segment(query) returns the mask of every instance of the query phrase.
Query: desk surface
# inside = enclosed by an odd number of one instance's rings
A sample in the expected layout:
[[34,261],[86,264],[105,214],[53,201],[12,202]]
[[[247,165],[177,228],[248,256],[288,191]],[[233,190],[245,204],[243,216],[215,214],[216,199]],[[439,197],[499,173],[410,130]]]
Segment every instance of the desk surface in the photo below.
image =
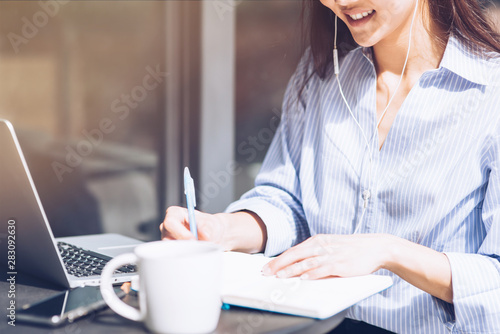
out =
[[[344,319],[344,312],[324,320],[320,320],[279,314],[236,307],[222,311],[218,327],[214,333],[219,334],[248,333],[256,334],[261,333],[277,333],[281,334],[290,333],[325,333],[336,327]],[[124,319],[107,309],[91,315],[72,324],[56,328],[41,327],[29,325],[16,321],[16,327],[8,326],[5,312],[9,301],[7,297],[8,286],[5,275],[6,271],[2,269],[0,285],[0,306],[1,312],[0,333],[20,333],[24,334],[37,333],[65,334],[72,333],[76,334],[85,333],[95,334],[103,333],[107,334],[117,332],[121,334],[136,333],[148,333],[143,324]],[[58,287],[38,280],[26,274],[18,273],[16,285],[15,300],[18,308],[25,304],[34,302],[53,295],[60,290]],[[126,296],[128,303],[135,304],[135,297]]]

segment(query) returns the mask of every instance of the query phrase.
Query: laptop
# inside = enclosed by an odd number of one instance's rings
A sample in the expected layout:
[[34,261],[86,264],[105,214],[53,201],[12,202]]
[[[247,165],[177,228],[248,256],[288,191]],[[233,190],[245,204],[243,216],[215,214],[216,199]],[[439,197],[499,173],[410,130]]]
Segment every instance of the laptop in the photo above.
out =
[[[9,121],[0,119],[0,253],[2,257],[0,264],[7,267],[7,275],[18,274],[24,272],[68,288],[90,285],[99,285],[102,268],[111,258],[120,254],[132,252],[135,247],[144,242],[117,234],[103,234],[58,238],[54,238],[52,231],[30,173],[13,127]],[[128,265],[115,272],[114,282],[118,283],[129,281],[137,273],[134,265]]]

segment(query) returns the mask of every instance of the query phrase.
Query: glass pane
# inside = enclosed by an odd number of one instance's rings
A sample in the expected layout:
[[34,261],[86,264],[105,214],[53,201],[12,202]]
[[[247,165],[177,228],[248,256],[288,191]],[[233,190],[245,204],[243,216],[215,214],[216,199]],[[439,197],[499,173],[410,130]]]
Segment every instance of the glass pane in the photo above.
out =
[[55,235],[59,236],[105,232],[116,232],[145,239],[155,238],[158,232],[158,154],[161,143],[164,79],[165,17],[165,2],[116,1],[1,1],[0,7],[0,118],[6,118],[14,124],[36,185]]
[[259,169],[272,138],[281,113],[281,105],[286,86],[297,65],[301,55],[301,28],[300,23],[301,1],[285,1],[281,0],[251,1],[237,2],[236,21],[236,152],[236,161],[243,167],[243,172],[237,175],[235,181],[236,186],[235,193],[237,198],[253,186],[254,179]]

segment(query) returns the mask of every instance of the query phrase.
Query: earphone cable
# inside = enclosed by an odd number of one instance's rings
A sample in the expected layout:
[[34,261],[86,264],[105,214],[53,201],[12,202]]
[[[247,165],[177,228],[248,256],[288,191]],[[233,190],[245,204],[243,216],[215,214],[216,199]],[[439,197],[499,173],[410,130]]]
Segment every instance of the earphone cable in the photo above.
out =
[[369,167],[368,188],[362,192],[362,197],[364,202],[362,212],[358,223],[355,229],[354,234],[358,232],[362,223],[371,193],[370,191],[372,179],[372,172],[371,168],[372,164],[372,149],[370,144],[372,143],[378,130],[378,129],[399,89],[407,66],[411,49],[412,33],[418,7],[419,0],[416,0],[415,7],[410,27],[407,53],[399,81],[393,94],[378,121],[372,136],[369,141],[366,135],[357,119],[354,115],[348,103],[342,88],[339,77],[340,72],[340,68],[338,59],[337,42],[338,16],[335,14],[335,24],[334,47],[333,53],[334,71],[341,96],[351,116],[362,133],[366,146],[369,152]]

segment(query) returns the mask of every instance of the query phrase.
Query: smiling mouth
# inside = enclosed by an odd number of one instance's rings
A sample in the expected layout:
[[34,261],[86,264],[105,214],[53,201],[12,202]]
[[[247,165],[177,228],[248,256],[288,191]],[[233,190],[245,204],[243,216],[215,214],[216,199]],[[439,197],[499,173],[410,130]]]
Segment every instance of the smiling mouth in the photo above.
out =
[[361,13],[353,14],[352,15],[346,14],[346,18],[348,19],[350,25],[354,27],[364,25],[364,23],[371,19],[371,17],[377,12],[374,10],[370,10]]
[[367,12],[360,13],[353,15],[348,15],[352,20],[356,21],[364,18],[370,15],[375,11],[373,10],[369,10],[371,11],[365,11]]

